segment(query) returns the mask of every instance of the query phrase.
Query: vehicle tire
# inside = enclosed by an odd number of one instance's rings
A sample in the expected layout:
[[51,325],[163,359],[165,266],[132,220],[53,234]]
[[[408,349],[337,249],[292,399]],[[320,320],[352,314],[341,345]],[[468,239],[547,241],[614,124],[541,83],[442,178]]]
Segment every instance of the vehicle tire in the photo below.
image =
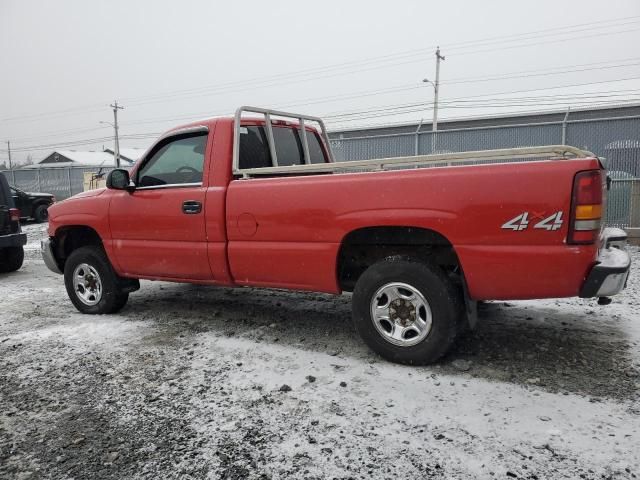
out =
[[48,205],[42,204],[37,206],[34,212],[34,218],[36,222],[41,223],[48,221]]
[[446,353],[456,338],[464,311],[464,303],[461,291],[449,279],[441,269],[422,262],[402,257],[390,257],[371,266],[358,278],[353,294],[352,308],[355,327],[367,345],[383,357],[397,363],[421,365],[434,362]]
[[19,269],[23,265],[24,257],[24,250],[22,246],[18,247],[8,247],[0,250],[0,273],[4,273],[13,272]]
[[128,293],[122,292],[118,285],[119,278],[113,269],[103,249],[98,246],[88,246],[75,249],[65,262],[64,275],[65,286],[70,300],[80,312],[88,314],[105,314],[117,312],[124,307],[128,299]]

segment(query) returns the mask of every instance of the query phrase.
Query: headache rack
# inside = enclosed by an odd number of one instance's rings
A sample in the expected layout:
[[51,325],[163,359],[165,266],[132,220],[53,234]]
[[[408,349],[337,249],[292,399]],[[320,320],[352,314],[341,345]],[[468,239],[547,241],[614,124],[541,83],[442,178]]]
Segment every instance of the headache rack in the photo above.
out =
[[[324,122],[321,118],[254,107],[244,106],[237,109],[235,116],[233,155],[233,174],[238,177],[247,178],[262,176],[271,176],[322,173],[340,173],[389,170],[407,168],[417,168],[431,166],[448,166],[473,162],[482,163],[508,162],[517,159],[557,160],[568,158],[590,158],[596,156],[591,152],[567,145],[554,145],[471,151],[376,159],[335,162]],[[265,121],[265,130],[272,161],[272,167],[241,169],[239,165],[240,149],[240,131],[242,114],[246,112],[263,114]],[[273,123],[273,116],[299,121],[304,158],[304,165],[278,166],[272,127]],[[304,120],[317,123],[320,127],[321,135],[327,151],[328,163],[311,164]]]

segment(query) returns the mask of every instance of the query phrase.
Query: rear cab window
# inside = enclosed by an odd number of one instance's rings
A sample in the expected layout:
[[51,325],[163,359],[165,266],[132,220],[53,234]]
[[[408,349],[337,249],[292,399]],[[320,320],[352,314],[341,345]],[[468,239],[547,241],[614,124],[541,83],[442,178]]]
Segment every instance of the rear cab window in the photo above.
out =
[[[246,126],[240,128],[240,149],[239,168],[243,169],[256,168],[262,168],[274,166],[268,144],[265,126]],[[272,127],[278,166],[304,165],[304,150],[302,136],[298,127],[273,125]],[[321,144],[319,136],[315,131],[307,130],[306,132],[310,160],[311,164],[327,163],[325,152]]]

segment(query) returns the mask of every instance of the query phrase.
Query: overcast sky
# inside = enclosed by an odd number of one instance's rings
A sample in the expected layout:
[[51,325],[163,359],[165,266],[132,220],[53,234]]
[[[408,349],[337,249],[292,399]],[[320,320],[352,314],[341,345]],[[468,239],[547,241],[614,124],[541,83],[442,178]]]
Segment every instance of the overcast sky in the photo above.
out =
[[89,144],[63,148],[86,150],[112,146],[112,128],[98,122],[114,120],[109,105],[115,98],[126,108],[120,112],[122,146],[147,147],[152,136],[131,138],[138,134],[154,134],[197,118],[231,113],[240,104],[283,108],[326,117],[331,129],[432,118],[433,87],[420,81],[426,77],[435,81],[435,45],[440,45],[446,58],[441,67],[441,119],[545,109],[564,109],[567,105],[640,100],[640,0],[514,1],[326,1],[312,2],[290,1],[104,1],[68,0],[48,1],[0,0],[0,164],[7,159],[6,140],[11,140],[14,160],[23,161],[29,153],[36,162],[54,149],[48,144],[97,140]]

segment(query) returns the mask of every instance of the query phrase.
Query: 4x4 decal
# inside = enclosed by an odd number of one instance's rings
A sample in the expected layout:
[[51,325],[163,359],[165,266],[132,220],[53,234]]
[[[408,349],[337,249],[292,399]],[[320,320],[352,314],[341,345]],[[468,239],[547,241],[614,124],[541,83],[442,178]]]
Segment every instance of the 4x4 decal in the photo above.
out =
[[516,231],[521,231],[526,230],[533,221],[540,219],[537,223],[533,224],[533,229],[542,229],[550,231],[554,231],[559,229],[562,227],[563,219],[563,211],[559,211],[545,217],[545,212],[540,214],[535,212],[530,215],[529,212],[524,212],[509,220],[502,225],[501,229],[510,229]]

